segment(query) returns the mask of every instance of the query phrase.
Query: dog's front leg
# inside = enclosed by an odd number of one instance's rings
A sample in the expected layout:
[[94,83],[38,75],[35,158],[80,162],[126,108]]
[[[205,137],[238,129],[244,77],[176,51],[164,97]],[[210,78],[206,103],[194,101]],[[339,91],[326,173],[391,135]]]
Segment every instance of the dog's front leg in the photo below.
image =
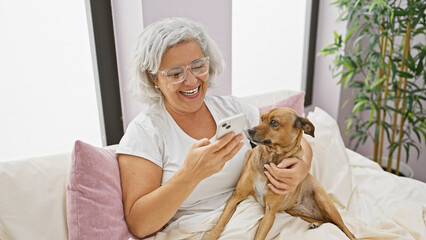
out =
[[265,239],[273,224],[275,220],[275,215],[278,210],[281,206],[284,197],[282,196],[277,195],[270,191],[269,192],[265,194],[264,198],[265,204],[265,212],[264,216],[261,220],[255,236],[255,240],[261,240]]
[[230,198],[227,203],[217,223],[207,236],[202,239],[205,240],[214,240],[218,238],[234,213],[238,204],[252,194],[254,190],[252,186],[253,186],[252,181],[252,173],[251,168],[249,164],[245,164],[242,174],[237,184],[234,194]]
[[247,197],[248,196],[242,196],[241,194],[237,194],[237,192],[235,192],[228,201],[217,223],[207,236],[202,239],[205,240],[216,240],[221,234],[224,228],[234,213],[238,204],[239,203]]

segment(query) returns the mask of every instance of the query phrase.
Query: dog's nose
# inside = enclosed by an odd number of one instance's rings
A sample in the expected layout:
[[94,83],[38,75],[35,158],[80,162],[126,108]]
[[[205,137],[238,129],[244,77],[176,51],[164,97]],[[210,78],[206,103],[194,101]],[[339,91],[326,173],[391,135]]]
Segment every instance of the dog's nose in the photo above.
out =
[[249,132],[250,137],[254,137],[253,136],[256,132],[256,130],[252,128],[250,129],[248,129],[248,134]]

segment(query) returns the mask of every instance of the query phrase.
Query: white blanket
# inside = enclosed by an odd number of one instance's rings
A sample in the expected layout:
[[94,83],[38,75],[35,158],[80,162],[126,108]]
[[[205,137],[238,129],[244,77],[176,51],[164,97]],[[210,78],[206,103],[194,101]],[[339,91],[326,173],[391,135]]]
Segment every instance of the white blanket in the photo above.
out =
[[[305,136],[312,146],[314,156],[311,169],[311,173],[318,179],[334,202],[347,226],[358,239],[374,239],[417,240],[426,239],[426,184],[412,179],[401,177],[385,172],[374,162],[344,147],[336,122],[327,113],[317,107],[308,117],[315,126],[315,138]],[[322,239],[327,240],[348,238],[335,225],[328,223],[321,225],[318,229],[308,230],[308,223],[297,217],[293,217],[285,213],[277,213],[275,222],[266,239]],[[168,239],[201,239],[216,223],[223,209],[219,209],[215,212],[182,217],[149,240]],[[220,237],[220,239],[253,239],[257,229],[259,221],[263,216],[264,209],[251,197],[239,204],[236,211]]]

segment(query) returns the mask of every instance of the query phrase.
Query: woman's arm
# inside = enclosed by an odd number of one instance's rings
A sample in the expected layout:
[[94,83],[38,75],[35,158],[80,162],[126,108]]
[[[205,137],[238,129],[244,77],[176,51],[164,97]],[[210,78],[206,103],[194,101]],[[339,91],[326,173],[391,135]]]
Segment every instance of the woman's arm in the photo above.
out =
[[[179,206],[191,192],[193,188],[193,182],[186,179],[178,175],[167,183],[161,186],[162,170],[159,166],[143,158],[127,155],[118,155],[120,169],[123,199],[125,217],[128,228],[136,237],[142,237],[152,233],[160,229],[174,214],[177,210]],[[168,189],[176,189],[176,191],[172,191]]]
[[268,185],[273,192],[280,195],[288,194],[289,192],[293,192],[296,188],[307,175],[309,171],[311,165],[312,157],[312,149],[309,143],[302,137],[301,143],[304,153],[303,159],[293,158],[284,159],[278,166],[272,163],[265,165],[266,171],[265,173],[271,183]]
[[207,139],[203,139],[193,144],[188,152],[184,163],[170,180],[161,186],[162,173],[162,169],[154,163],[143,158],[122,154],[118,155],[118,159],[120,170],[125,218],[129,229],[136,237],[142,237],[150,234],[162,228],[174,215],[180,206],[202,180],[215,173],[220,171],[228,160],[230,160],[241,148],[245,144],[240,141],[244,138],[240,135],[234,137],[233,132],[210,144]]

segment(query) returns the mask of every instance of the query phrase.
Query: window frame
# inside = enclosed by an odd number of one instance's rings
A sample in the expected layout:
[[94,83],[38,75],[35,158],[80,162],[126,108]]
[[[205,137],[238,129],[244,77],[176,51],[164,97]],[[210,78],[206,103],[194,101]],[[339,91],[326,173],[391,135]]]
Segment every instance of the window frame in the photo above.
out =
[[92,57],[94,64],[95,79],[98,92],[98,104],[100,113],[101,125],[103,128],[102,137],[104,145],[109,145],[118,144],[124,133],[124,129],[122,117],[121,99],[118,72],[117,60],[112,15],[111,0],[101,1],[91,0],[87,0],[86,4],[89,28],[92,47]]
[[304,48],[305,50],[304,55],[302,75],[302,88],[305,92],[305,100],[304,105],[308,106],[312,104],[313,87],[314,77],[314,72],[316,53],[316,43],[318,22],[319,6],[320,0],[309,0],[307,3],[307,15],[306,24],[305,41]]

